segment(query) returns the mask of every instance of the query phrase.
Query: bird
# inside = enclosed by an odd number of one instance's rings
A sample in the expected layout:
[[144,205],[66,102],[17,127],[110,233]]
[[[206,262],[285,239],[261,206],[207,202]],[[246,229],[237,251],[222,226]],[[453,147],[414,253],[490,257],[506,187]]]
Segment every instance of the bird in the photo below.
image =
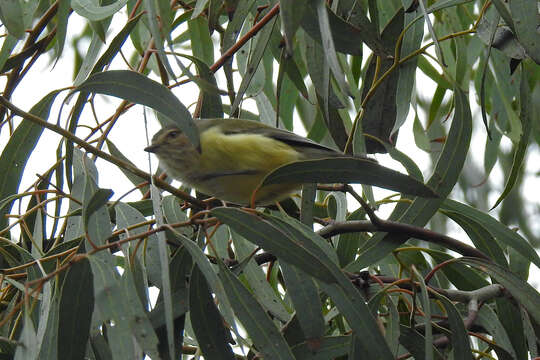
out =
[[200,192],[227,202],[243,205],[253,204],[264,206],[273,204],[290,196],[302,184],[292,183],[266,185],[259,188],[261,181],[270,173],[281,166],[296,161],[350,156],[286,130],[275,128],[257,121],[244,119],[199,119],[194,121],[199,133],[200,147],[195,147],[184,133],[176,126],[172,125],[164,127],[153,136],[151,144],[143,150],[155,154],[166,174],[188,186],[194,188]]

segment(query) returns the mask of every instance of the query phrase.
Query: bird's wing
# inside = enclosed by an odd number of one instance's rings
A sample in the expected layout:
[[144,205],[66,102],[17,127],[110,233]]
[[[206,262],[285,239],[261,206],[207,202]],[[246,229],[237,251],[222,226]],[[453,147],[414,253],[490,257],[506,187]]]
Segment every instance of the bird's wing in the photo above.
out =
[[307,147],[320,150],[323,152],[327,152],[330,154],[339,154],[339,152],[329,147],[322,145],[307,138],[298,135],[289,131],[272,127],[259,122],[249,120],[237,119],[231,119],[226,122],[226,125],[221,126],[223,133],[228,134],[259,134],[282,142],[294,147]]
[[257,121],[242,119],[228,119],[224,122],[220,119],[203,119],[198,121],[200,125],[200,129],[203,129],[215,126],[219,126],[221,130],[224,134],[259,134],[282,142],[292,147],[301,148],[309,148],[313,150],[309,153],[315,158],[342,156],[345,157],[352,157],[374,161],[376,160],[360,155],[343,154],[336,150],[286,130],[275,128]]
[[260,170],[252,169],[248,169],[246,170],[235,170],[225,171],[227,170],[212,172],[198,177],[198,181],[206,181],[214,179],[214,178],[231,176],[248,175],[254,175],[259,174],[262,172]]

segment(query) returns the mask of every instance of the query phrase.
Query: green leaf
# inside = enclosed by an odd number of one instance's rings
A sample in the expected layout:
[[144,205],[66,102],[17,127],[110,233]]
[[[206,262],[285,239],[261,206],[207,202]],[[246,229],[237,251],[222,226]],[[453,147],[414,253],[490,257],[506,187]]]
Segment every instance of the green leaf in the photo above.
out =
[[540,267],[540,257],[526,239],[525,239],[516,232],[489,215],[470,206],[448,199],[441,204],[441,209],[455,212],[467,217],[480,224],[499,241],[506,245],[514,249],[538,267]]
[[254,40],[254,44],[253,49],[249,52],[251,53],[249,59],[245,68],[245,72],[236,95],[235,100],[231,107],[231,111],[234,113],[237,109],[243,99],[246,92],[252,80],[260,67],[266,48],[270,41],[271,35],[277,19],[274,18],[267,24],[264,27],[259,33]]
[[[359,12],[356,13],[356,21],[354,26],[340,18],[333,12],[327,8],[330,31],[337,51],[348,54],[355,55],[361,55],[363,45],[367,45],[376,55],[390,54],[380,40],[378,33],[378,29],[364,16]],[[316,8],[315,6],[308,6],[302,22],[302,27],[311,37],[319,43],[322,43],[321,38],[321,33]],[[362,21],[358,20],[362,17]]]
[[256,1],[254,0],[239,0],[235,9],[233,18],[226,28],[223,37],[221,48],[221,53],[223,54],[233,46],[237,38],[240,33],[242,26],[246,20],[249,12],[250,12]]
[[227,331],[224,325],[222,317],[215,304],[205,279],[202,273],[197,266],[193,270],[190,279],[189,299],[190,307],[190,316],[191,322],[197,341],[204,356],[209,359],[235,359],[232,349],[228,343],[230,336],[227,336]]
[[532,358],[538,358],[539,352],[537,342],[537,337],[535,333],[533,325],[529,316],[527,312],[521,307],[520,310],[524,327],[524,332],[526,336],[528,348]]
[[313,228],[313,209],[315,201],[316,193],[317,189],[316,188],[316,184],[303,184],[302,189],[302,200],[300,210],[300,221],[307,226]]
[[518,305],[514,299],[500,298],[495,299],[497,317],[504,327],[510,339],[511,345],[516,355],[516,359],[522,359],[527,358],[527,350],[526,339],[519,305]]
[[439,71],[427,60],[426,56],[418,56],[418,66],[426,76],[430,77],[437,85],[438,87],[442,87],[447,90],[451,90],[453,87],[450,81],[446,77],[439,73]]
[[[43,128],[27,119],[24,119],[11,135],[0,156],[0,168],[2,171],[0,174],[0,202],[10,196],[16,194],[19,187],[26,164],[42,134]],[[48,118],[51,107],[60,90],[56,90],[51,92],[44,97],[35,105],[31,108],[30,113],[44,119]],[[0,229],[4,229],[8,224],[6,216],[11,211],[11,201],[0,207]]]
[[464,325],[463,319],[461,318],[460,314],[451,301],[442,295],[436,294],[436,296],[445,308],[450,328],[452,332],[451,339],[453,350],[453,354],[456,359],[468,360],[467,359],[473,360],[467,330]]
[[298,267],[308,274],[326,282],[334,282],[335,280],[329,267],[328,262],[318,256],[312,249],[308,249],[301,243],[298,240],[290,238],[278,228],[267,221],[239,209],[222,207],[212,209],[211,213],[245,238],[269,251],[282,260]]
[[294,306],[296,314],[304,335],[306,339],[321,339],[325,332],[325,322],[321,310],[322,306],[317,288],[314,281],[306,273],[292,265],[282,261],[280,265],[285,282],[288,295],[290,296]]
[[125,70],[113,70],[109,71],[96,73],[91,76],[78,87],[76,91],[85,91],[113,96],[125,99],[131,102],[148,106],[159,112],[167,117],[185,133],[195,147],[199,147],[199,142],[198,131],[192,120],[191,114],[185,107],[167,87],[139,73]]
[[522,167],[529,141],[532,128],[531,103],[532,100],[530,96],[529,86],[527,76],[527,72],[522,68],[522,72],[520,87],[520,105],[521,103],[520,113],[521,127],[522,131],[520,137],[520,139],[514,154],[511,171],[503,191],[495,203],[490,210],[492,210],[497,207],[513,188],[516,183]]
[[58,358],[69,359],[80,359],[84,358],[88,341],[93,310],[94,306],[93,277],[88,259],[84,259],[73,264],[66,273],[62,286],[60,296],[58,327],[58,348]]
[[112,189],[98,189],[89,199],[88,201],[83,203],[83,218],[84,224],[86,231],[88,228],[88,222],[90,217],[98,210],[107,204],[108,200],[112,197],[113,193]]
[[[189,291],[187,281],[192,271],[193,265],[192,259],[188,251],[184,248],[179,248],[170,261],[171,283],[171,289],[172,293],[171,298],[173,305],[174,334],[173,337],[178,345],[174,347],[176,352],[173,357],[178,358],[181,356],[181,348],[180,344],[183,343],[183,338],[186,313],[189,309]],[[167,359],[171,357],[168,351],[168,344],[165,314],[165,304],[161,295],[156,304],[150,313],[149,318],[155,330],[159,340],[158,349],[162,359]]]
[[14,360],[36,359],[39,351],[38,344],[35,340],[36,338],[36,333],[32,318],[31,310],[30,310],[28,305],[27,307],[21,315],[23,316],[23,328],[19,337],[17,347],[15,351]]
[[[126,157],[123,154],[116,146],[115,144],[108,139],[105,140],[108,149],[111,155],[135,167],[136,165],[133,163]],[[133,173],[122,168],[118,168],[130,181],[135,187],[147,181],[146,180],[134,174]],[[146,186],[139,187],[139,191],[144,195],[149,191],[149,185],[144,185]]]
[[[178,350],[174,340],[175,333],[172,297],[173,293],[171,279],[171,271],[169,263],[169,254],[170,250],[167,244],[166,236],[164,232],[157,232],[158,243],[158,249],[162,287],[160,288],[164,304],[165,324],[166,324],[164,338],[160,343],[166,343],[166,349],[161,352],[168,352],[170,358],[173,359]],[[156,186],[152,183],[150,187],[150,197],[151,197],[154,210],[156,226],[164,226],[164,219],[161,201],[161,195]]]
[[72,0],[71,3],[73,10],[81,16],[89,20],[94,21],[99,21],[108,18],[116,13],[125,6],[128,0],[118,0],[113,3],[101,7],[97,1],[89,0]]
[[[393,135],[406,121],[412,99],[418,59],[418,55],[414,57],[400,66],[399,75],[399,79],[397,83],[396,94],[396,119],[390,134]],[[424,31],[424,21],[419,21],[406,31],[401,48],[401,58],[407,56],[420,47]],[[414,13],[405,13],[404,17],[405,27],[414,20]]]
[[513,359],[517,358],[516,354],[513,348],[509,338],[505,329],[499,320],[498,315],[490,306],[482,306],[479,311],[477,317],[478,324],[484,327],[487,331],[493,338],[494,342],[498,345],[499,351],[496,347],[495,350],[499,356],[501,356],[500,352],[501,350],[505,352],[504,355],[509,357]]
[[431,321],[431,311],[430,300],[425,283],[423,277],[413,265],[412,269],[414,276],[417,280],[419,284],[421,292],[420,300],[421,300],[424,317],[425,331],[425,360],[433,360],[434,356],[433,347],[433,331]]
[[317,16],[319,24],[322,46],[328,63],[334,77],[342,93],[352,96],[351,92],[345,78],[345,76],[338,61],[331,28],[328,13],[326,6],[326,2],[323,0],[316,0],[314,5],[317,11]]
[[[18,41],[13,35],[8,34],[5,38],[2,44],[2,47],[0,51],[0,73],[4,73],[10,70],[3,67],[8,64],[9,60],[11,59],[13,64],[14,57],[9,58]],[[11,65],[14,66],[16,65]]]
[[[25,34],[25,27],[23,13],[23,8],[19,0],[2,0],[0,3],[0,19],[2,23],[7,29],[10,35],[11,35],[18,39],[22,39]],[[26,4],[23,5],[27,6]]]
[[[164,40],[161,31],[163,27],[167,28],[168,26],[166,19],[168,18],[167,14],[163,14],[166,17],[162,17],[163,3],[163,1],[158,2],[158,4],[154,1],[145,1],[144,5],[146,12],[146,18],[149,31],[154,41],[154,45],[157,51],[157,54],[163,66],[170,77],[175,78],[175,74],[170,65],[168,58],[165,53],[164,44]],[[169,36],[169,47],[171,52],[174,52],[172,45],[172,41]],[[171,35],[165,29],[164,34]],[[188,138],[195,144],[195,143],[188,134]],[[155,5],[160,5],[157,10]],[[170,6],[167,6],[168,10],[170,11]]]
[[510,11],[512,15],[512,19],[514,20],[514,29],[518,39],[525,49],[530,57],[538,64],[540,64],[540,38],[538,30],[540,23],[540,19],[538,11],[538,4],[533,1],[514,1],[509,2]]
[[[78,85],[83,82],[89,73],[93,74],[102,71],[104,67],[108,65],[117,54],[127,38],[133,31],[143,13],[141,13],[126,23],[122,29],[113,39],[107,49],[94,65],[92,69],[90,69],[94,59],[98,56],[101,48],[101,42],[94,34],[92,38],[91,43],[75,80],[73,85]],[[73,108],[67,130],[75,134],[79,119],[89,96],[89,92],[81,92],[77,99]],[[71,187],[72,183],[72,177],[71,170],[73,151],[73,143],[66,140],[66,175],[68,186]]]
[[[283,214],[279,217],[266,215],[265,219],[275,226],[279,227],[283,231],[289,236],[293,238],[314,253],[318,255],[319,258],[324,259],[328,258],[332,264],[338,264],[338,258],[333,247],[328,242],[328,241],[318,234],[314,232],[312,228],[291,217]],[[335,265],[328,265],[332,267]]]
[[[149,282],[160,288],[161,288],[161,272],[158,247],[157,243],[158,239],[155,234],[152,234],[147,237],[146,242],[142,250],[140,248],[137,252],[136,255],[145,266],[145,271],[148,275]],[[128,204],[121,202],[115,204],[116,223],[117,229],[128,229],[130,226],[143,223],[146,221],[145,217],[137,210]],[[136,235],[146,232],[146,227],[138,227],[128,231],[130,237]],[[131,247],[134,252],[139,246],[132,242],[123,246]],[[119,236],[121,239],[127,237],[127,236],[123,234]]]
[[[37,358],[44,360],[54,360],[58,359],[58,346],[59,348],[58,339],[59,315],[60,310],[59,306],[60,300],[60,296],[51,296],[49,308],[46,318],[42,316],[38,325],[37,336],[41,341],[40,351]],[[40,334],[42,326],[44,326],[44,333]]]
[[222,93],[217,86],[217,82],[213,73],[205,62],[196,57],[183,54],[177,54],[180,56],[191,60],[195,64],[198,75],[191,78],[199,87],[201,90],[200,99],[201,105],[200,118],[223,118],[223,106],[221,98]]
[[196,243],[175,230],[174,233],[176,236],[183,244],[191,256],[193,260],[197,265],[204,275],[207,282],[216,296],[223,305],[222,310],[225,319],[234,329],[234,319],[231,306],[225,292],[223,283],[218,277],[208,259],[202,250],[198,247]]
[[394,358],[371,313],[358,289],[343,275],[339,280],[339,284],[329,284],[318,282],[322,290],[331,298],[333,302],[346,319],[356,338],[355,345],[362,349],[362,356],[368,359],[372,359],[389,360]]
[[[392,130],[395,128],[397,111],[396,104],[397,101],[396,96],[401,71],[402,67],[396,67],[392,71],[377,87],[365,104],[361,125],[362,131],[355,135],[360,136],[364,134],[370,135],[370,137],[366,137],[366,153],[385,152],[385,149],[379,142],[395,143],[396,137],[391,137]],[[379,76],[390,70],[394,63],[393,57],[388,56],[381,59],[371,56],[362,87],[362,96],[363,102],[374,83],[374,77],[377,70]],[[395,39],[399,37],[404,27],[404,13],[400,10],[394,15],[389,23],[385,27],[381,35],[382,42],[393,50]],[[406,99],[411,99],[410,93],[409,96],[405,95]],[[374,137],[380,141],[369,138]]]
[[297,360],[325,360],[338,358],[347,355],[350,346],[351,336],[326,336],[317,341],[317,347],[314,349],[310,342],[302,342],[292,347],[293,354]]
[[[76,86],[82,83],[92,71],[93,68],[95,68],[95,62],[99,55],[104,44],[104,40],[99,37],[97,32],[93,32],[91,40],[85,53],[85,57],[84,57],[79,69],[76,77],[73,83]],[[72,117],[72,120],[75,115],[75,113]]]
[[89,258],[94,280],[94,296],[98,311],[99,321],[108,323],[112,322],[115,326],[108,326],[107,331],[109,342],[114,359],[131,358],[137,354],[139,348],[153,358],[158,358],[157,344],[158,340],[135,288],[135,280],[131,269],[127,269],[122,277],[118,276],[113,264],[107,263],[111,260],[106,258],[98,259],[95,255]]
[[112,360],[113,358],[111,350],[104,336],[99,332],[94,332],[91,337],[89,343],[90,347],[89,352],[91,351],[96,358],[102,360]]
[[[227,241],[232,237],[233,242],[236,255],[238,259],[249,259],[249,261],[239,260],[244,265],[240,267],[247,283],[254,296],[268,312],[281,321],[285,322],[289,320],[290,314],[285,308],[280,297],[276,293],[267,280],[263,269],[259,267],[253,258],[253,253],[257,247],[237,234],[233,231],[230,231],[231,235],[226,227],[222,227],[226,237],[223,239]],[[215,247],[216,243],[215,240],[217,231],[212,240]],[[225,259],[228,254],[218,254]]]
[[538,305],[540,302],[540,295],[537,290],[527,283],[519,278],[507,269],[496,264],[482,260],[473,258],[460,258],[459,261],[472,266],[488,274],[498,281],[520,304],[520,305],[524,307],[535,322],[540,323],[540,309]]
[[437,195],[430,188],[414,178],[383,166],[371,160],[359,158],[347,158],[330,158],[324,159],[299,161],[287,164],[278,168],[272,172],[263,180],[262,185],[282,183],[359,183],[381,187],[387,189],[418,196],[429,197],[436,197]]
[[[448,211],[443,209],[442,212],[449,217],[465,230],[467,234],[476,247],[490,257],[495,262],[502,266],[508,266],[508,262],[504,253],[503,250],[494,236],[490,233],[486,227],[466,213],[461,213],[453,211]],[[444,208],[444,202],[442,208]]]
[[[358,249],[362,248],[365,243],[368,239],[369,235],[359,232],[353,232],[340,235],[336,250],[339,260],[339,264],[344,267],[355,259],[358,251]],[[346,221],[363,220],[366,218],[366,214],[362,208],[360,208],[348,215]]]
[[267,216],[263,219],[241,210],[232,208],[216,208],[212,210],[212,214],[238,232],[247,239],[267,249],[281,260],[297,267],[308,274],[320,280],[319,285],[332,299],[346,318],[351,327],[356,333],[364,349],[371,355],[380,359],[392,359],[391,354],[376,324],[361,295],[337,266],[337,259],[334,252],[333,258],[327,254],[322,245],[315,241],[310,241],[306,233],[310,232],[315,235],[311,230],[298,222],[295,227],[288,221],[271,216]]
[[[484,15],[478,25],[477,30],[477,34],[481,41],[487,45],[500,50],[508,57],[516,59],[525,59],[527,56],[524,48],[516,38],[510,27],[500,24],[500,15],[494,7],[490,7]],[[487,69],[487,65],[483,67]]]
[[[451,262],[442,267],[441,270],[448,279],[457,289],[467,291],[472,291],[485,286],[489,285],[489,282],[476,271],[471,269],[468,267],[456,262]],[[445,261],[455,258],[444,252],[430,249],[427,253],[434,259],[437,264],[441,264]]]
[[252,295],[239,280],[230,271],[221,261],[219,263],[220,267],[219,276],[224,285],[225,291],[235,313],[252,340],[257,349],[265,358],[272,359],[295,359],[287,343],[265,311]]
[[212,42],[210,34],[208,27],[208,21],[203,17],[196,17],[188,21],[188,27],[191,40],[192,53],[194,57],[201,59],[207,66],[214,63],[214,51]]
[[[432,176],[427,183],[440,197],[439,199],[431,199],[417,198],[406,208],[396,207],[396,213],[389,216],[393,220],[408,223],[418,226],[424,226],[432,217],[441,205],[445,197],[450,193],[458,179],[462,169],[469,149],[472,129],[472,118],[468,100],[462,90],[456,87],[455,92],[455,115],[447,139]],[[348,271],[357,271],[382,259],[394,249],[407,241],[408,237],[400,234],[375,234],[371,240],[372,246],[364,251],[355,261],[347,266]]]
[[317,95],[317,101],[323,118],[332,138],[337,145],[339,149],[344,149],[348,138],[347,132],[338,110],[344,107],[340,100],[337,97],[330,85],[330,72],[326,58],[322,46],[309,36],[305,36],[305,54],[307,70],[312,81]]
[[67,31],[68,17],[69,19],[71,0],[59,0],[58,5],[56,30],[56,44],[57,48],[56,53],[56,62],[60,59],[64,48]]
[[[425,352],[425,347],[424,345],[426,341],[424,337],[413,329],[407,326],[400,325],[400,335],[399,340],[400,344],[408,350],[412,354],[414,359],[425,359],[426,355]],[[434,355],[434,359],[441,360],[446,359],[432,344],[432,348]]]
[[208,8],[208,26],[211,34],[219,25],[219,19],[224,4],[223,1],[219,0],[210,0],[210,2]]
[[194,8],[193,13],[191,17],[193,19],[197,18],[202,13],[206,6],[209,0],[197,0],[197,1]]
[[445,66],[446,66],[445,60],[442,51],[437,35],[434,30],[432,23],[428,15],[424,2],[426,0],[419,0],[420,9],[424,16],[425,21],[432,40],[435,44],[435,50],[439,63]]
[[280,14],[283,31],[288,54],[291,55],[293,54],[293,39],[296,32],[302,21],[306,9],[310,6],[308,0],[280,0]]
[[397,307],[391,297],[387,295],[386,306],[389,312],[389,315],[387,321],[386,332],[385,337],[388,344],[391,350],[394,354],[398,353],[399,346],[400,326],[399,314],[397,308]]

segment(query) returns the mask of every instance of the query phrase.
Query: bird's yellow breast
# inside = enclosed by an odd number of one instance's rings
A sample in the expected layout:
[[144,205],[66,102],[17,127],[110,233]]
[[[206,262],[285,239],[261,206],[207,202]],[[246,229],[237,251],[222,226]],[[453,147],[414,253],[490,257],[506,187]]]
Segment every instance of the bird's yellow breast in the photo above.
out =
[[[200,172],[206,174],[212,174],[216,176],[208,176],[199,187],[201,191],[225,200],[245,204],[249,203],[252,193],[266,175],[278,167],[290,162],[302,159],[301,154],[292,147],[280,141],[258,134],[224,134],[219,127],[213,127],[204,131],[200,135],[201,147]],[[256,198],[258,203],[270,203],[287,197],[298,185],[294,184],[269,185],[258,190]]]

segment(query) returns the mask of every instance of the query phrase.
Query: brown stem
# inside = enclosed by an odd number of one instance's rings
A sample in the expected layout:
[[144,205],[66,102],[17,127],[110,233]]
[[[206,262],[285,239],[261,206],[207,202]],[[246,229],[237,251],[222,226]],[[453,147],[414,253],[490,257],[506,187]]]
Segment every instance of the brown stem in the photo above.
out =
[[241,38],[219,58],[210,68],[211,72],[215,72],[222,66],[226,63],[228,59],[232,57],[246,42],[257,34],[262,28],[265,25],[274,17],[279,13],[279,3],[278,3],[258,22]]
[[[371,221],[355,221],[335,222],[319,230],[318,234],[326,238],[339,234],[355,232],[385,232],[398,234],[423,240],[431,243],[440,245],[457,252],[465,256],[469,256],[484,259],[490,261],[492,260],[482,252],[454,238],[423,228],[407,224],[381,219],[368,212],[368,216],[370,216]],[[369,206],[364,208],[369,210]]]

